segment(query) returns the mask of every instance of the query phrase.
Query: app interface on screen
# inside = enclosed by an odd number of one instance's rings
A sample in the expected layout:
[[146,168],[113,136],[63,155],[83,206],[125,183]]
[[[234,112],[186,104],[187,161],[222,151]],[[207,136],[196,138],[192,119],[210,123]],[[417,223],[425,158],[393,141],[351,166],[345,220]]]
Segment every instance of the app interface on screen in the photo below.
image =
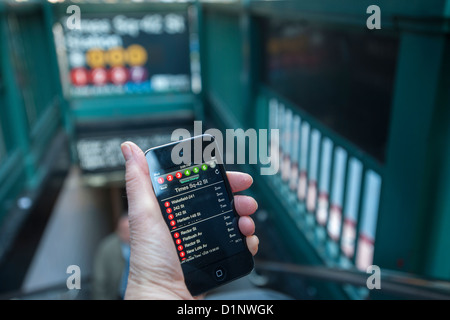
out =
[[185,271],[202,267],[237,253],[245,249],[245,245],[238,229],[237,222],[221,171],[215,159],[199,165],[182,165],[152,173],[152,181],[164,217],[169,227],[181,263]]

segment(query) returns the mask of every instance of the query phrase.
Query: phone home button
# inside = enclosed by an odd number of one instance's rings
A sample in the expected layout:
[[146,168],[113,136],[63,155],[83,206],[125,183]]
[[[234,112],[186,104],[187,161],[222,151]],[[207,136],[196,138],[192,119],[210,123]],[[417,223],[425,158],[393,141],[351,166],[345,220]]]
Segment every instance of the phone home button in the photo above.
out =
[[219,267],[216,268],[214,272],[215,279],[218,281],[222,281],[224,280],[226,276],[226,272],[224,268],[219,266]]

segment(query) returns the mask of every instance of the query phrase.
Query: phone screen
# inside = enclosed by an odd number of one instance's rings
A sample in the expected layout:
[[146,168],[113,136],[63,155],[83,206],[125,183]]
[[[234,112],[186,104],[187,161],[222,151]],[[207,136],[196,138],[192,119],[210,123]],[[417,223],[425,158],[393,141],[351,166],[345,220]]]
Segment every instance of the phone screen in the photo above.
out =
[[[219,284],[225,280],[229,280],[249,272],[253,266],[253,262],[246,245],[245,238],[240,232],[238,226],[238,218],[233,205],[233,196],[227,179],[225,170],[219,155],[210,157],[197,164],[189,163],[183,163],[176,165],[171,161],[170,156],[175,143],[147,151],[146,155],[150,170],[153,187],[165,220],[169,228],[187,283],[196,282],[203,282],[192,287],[200,287],[196,291],[201,291]],[[251,260],[247,267],[239,270],[240,261],[236,261],[244,257]],[[207,276],[200,281],[192,278],[195,276]]]

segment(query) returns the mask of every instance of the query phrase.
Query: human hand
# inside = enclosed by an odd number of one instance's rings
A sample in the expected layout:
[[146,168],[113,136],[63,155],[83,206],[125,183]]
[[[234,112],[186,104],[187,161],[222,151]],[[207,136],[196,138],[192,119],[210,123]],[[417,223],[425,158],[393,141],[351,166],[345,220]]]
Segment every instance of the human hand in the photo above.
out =
[[[125,299],[193,299],[185,284],[180,262],[168,228],[164,220],[157,200],[152,188],[152,184],[145,155],[139,147],[131,142],[126,142],[121,145],[123,155],[126,161],[126,173],[125,177],[129,209],[128,210],[130,229],[130,244],[131,248],[130,267],[127,287]],[[237,194],[234,198],[236,210],[240,217],[238,225],[240,230],[246,237],[247,246],[254,256],[258,249],[259,239],[254,235],[255,227],[253,220],[249,216],[257,210],[257,202],[251,197]],[[248,189],[253,181],[250,175],[238,172],[228,172],[227,174],[233,193]]]

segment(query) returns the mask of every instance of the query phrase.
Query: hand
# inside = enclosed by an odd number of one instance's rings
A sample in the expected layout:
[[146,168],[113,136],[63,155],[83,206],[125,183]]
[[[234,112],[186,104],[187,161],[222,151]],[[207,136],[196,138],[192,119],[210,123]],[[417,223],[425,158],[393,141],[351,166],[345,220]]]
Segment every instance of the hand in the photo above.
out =
[[[168,228],[164,220],[157,200],[152,188],[152,184],[145,155],[139,147],[131,142],[124,142],[121,147],[123,155],[126,161],[126,185],[128,201],[128,210],[130,229],[130,243],[131,249],[129,278],[125,298],[130,299],[193,299],[186,286],[179,259]],[[259,239],[254,235],[255,227],[253,220],[249,216],[257,210],[257,203],[252,197],[241,195],[235,195],[235,207],[240,217],[238,225],[240,230],[246,237],[247,245],[251,253],[255,255],[258,249]],[[228,172],[227,175],[233,192],[242,191],[250,187],[253,181],[250,175],[237,172]]]

